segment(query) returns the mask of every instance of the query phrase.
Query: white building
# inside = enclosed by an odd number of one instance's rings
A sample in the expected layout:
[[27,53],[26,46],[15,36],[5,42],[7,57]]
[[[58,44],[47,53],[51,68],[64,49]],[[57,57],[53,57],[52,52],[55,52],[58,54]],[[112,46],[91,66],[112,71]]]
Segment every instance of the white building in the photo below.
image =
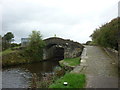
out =
[[30,38],[21,38],[21,47],[26,47],[28,45],[29,39]]

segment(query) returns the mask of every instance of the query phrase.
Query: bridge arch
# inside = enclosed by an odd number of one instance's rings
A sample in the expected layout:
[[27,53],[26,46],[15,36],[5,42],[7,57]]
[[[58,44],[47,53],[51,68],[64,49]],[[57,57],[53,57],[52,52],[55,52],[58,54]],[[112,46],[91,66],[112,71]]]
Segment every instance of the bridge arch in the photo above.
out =
[[80,56],[80,55],[82,52],[83,47],[80,43],[76,42],[66,39],[64,39],[56,37],[53,37],[49,38],[44,40],[44,41],[46,45],[44,49],[43,50],[44,54],[43,55],[43,59],[48,59],[57,58],[61,60],[62,59],[67,58],[71,58]]

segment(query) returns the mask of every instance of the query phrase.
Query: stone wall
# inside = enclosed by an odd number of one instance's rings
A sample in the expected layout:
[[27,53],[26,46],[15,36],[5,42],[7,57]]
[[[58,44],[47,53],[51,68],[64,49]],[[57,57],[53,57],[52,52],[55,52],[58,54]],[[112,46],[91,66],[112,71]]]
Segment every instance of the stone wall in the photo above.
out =
[[117,65],[118,65],[118,51],[110,48],[104,48],[104,49],[109,56],[114,60]]
[[72,58],[80,56],[84,47],[79,43],[77,42],[75,42],[71,40],[65,39],[54,37],[53,38],[49,38],[44,40],[46,44],[46,46],[44,50],[43,49],[44,52],[43,59],[47,59],[51,58],[55,56],[55,54],[58,54],[53,51],[57,49],[54,48],[63,48],[64,50],[63,55],[64,53],[64,58]]
[[64,54],[64,58],[74,58],[80,56],[82,52],[83,48],[75,48],[73,49],[69,48],[65,50]]

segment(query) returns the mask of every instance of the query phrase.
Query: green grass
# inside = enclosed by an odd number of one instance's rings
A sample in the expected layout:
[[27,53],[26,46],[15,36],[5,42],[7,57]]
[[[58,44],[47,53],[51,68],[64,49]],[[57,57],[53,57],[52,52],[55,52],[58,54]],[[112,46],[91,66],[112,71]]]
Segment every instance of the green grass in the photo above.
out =
[[80,64],[80,57],[76,57],[78,58],[70,58],[64,59],[61,61],[60,62],[63,67],[65,63],[66,64],[69,66],[76,66]]
[[[85,78],[86,78],[84,74],[70,73],[65,74],[63,77],[62,77],[56,81],[56,82],[49,86],[49,88],[84,88],[85,84]],[[66,86],[63,85],[64,82],[68,82],[68,85]]]
[[7,50],[0,52],[0,55],[6,55],[15,51],[12,51],[14,50],[8,49]]
[[19,50],[11,50],[10,48],[2,52],[0,52],[0,55],[2,55],[2,66],[4,67],[16,65],[21,64],[28,63],[31,61],[27,59],[26,58],[26,57],[22,55],[21,56],[22,52]]
[[14,46],[16,47],[11,47],[15,49],[17,48],[20,48],[20,46]]

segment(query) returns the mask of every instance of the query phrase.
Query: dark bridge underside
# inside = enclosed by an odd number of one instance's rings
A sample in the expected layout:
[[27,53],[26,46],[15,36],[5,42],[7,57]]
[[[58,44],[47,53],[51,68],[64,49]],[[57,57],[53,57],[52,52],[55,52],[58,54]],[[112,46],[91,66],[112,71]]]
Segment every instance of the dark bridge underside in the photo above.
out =
[[64,59],[64,48],[56,47],[54,51],[54,58],[58,58],[56,59],[60,60]]
[[[43,59],[51,59],[60,60],[64,59],[64,48],[63,47],[59,47],[56,45],[50,45],[48,49],[48,47],[45,48],[45,53],[44,51],[45,55],[45,58]],[[51,47],[50,48],[50,46],[51,46]]]

